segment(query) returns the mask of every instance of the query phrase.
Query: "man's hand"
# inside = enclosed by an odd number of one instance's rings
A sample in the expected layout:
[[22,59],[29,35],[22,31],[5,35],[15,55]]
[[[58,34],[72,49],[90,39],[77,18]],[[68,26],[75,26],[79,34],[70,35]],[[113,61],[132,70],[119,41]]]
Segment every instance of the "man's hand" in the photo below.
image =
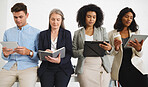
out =
[[11,54],[15,53],[16,52],[12,50],[14,49],[9,49],[5,47],[3,47],[2,50],[5,57],[7,57]]
[[30,54],[30,50],[25,47],[18,47],[14,49],[16,53],[23,55],[29,55]]

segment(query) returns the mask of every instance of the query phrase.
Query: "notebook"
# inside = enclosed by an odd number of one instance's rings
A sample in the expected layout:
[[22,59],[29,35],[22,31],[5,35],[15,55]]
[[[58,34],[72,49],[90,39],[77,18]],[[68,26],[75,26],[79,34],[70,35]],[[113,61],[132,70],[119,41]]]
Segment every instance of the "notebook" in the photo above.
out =
[[59,54],[61,54],[60,57],[63,58],[65,57],[65,47],[63,47],[59,49],[52,52],[53,53],[49,52],[40,50],[38,51],[41,62],[43,59],[43,61],[47,61],[45,58],[45,56],[50,56],[54,58],[58,57]]

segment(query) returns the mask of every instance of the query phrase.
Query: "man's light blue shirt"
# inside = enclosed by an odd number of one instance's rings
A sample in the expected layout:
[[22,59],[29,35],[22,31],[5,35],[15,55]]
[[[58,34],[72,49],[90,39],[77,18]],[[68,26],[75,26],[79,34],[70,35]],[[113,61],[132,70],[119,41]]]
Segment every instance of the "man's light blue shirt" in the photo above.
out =
[[24,47],[25,47],[30,50],[32,50],[34,54],[33,53],[33,57],[28,56],[26,55],[14,54],[8,55],[10,56],[6,58],[6,56],[5,58],[2,52],[2,58],[7,61],[8,61],[4,66],[3,68],[7,70],[10,70],[11,68],[14,64],[15,63],[17,63],[17,69],[19,70],[23,70],[28,68],[35,67],[38,65],[38,61],[39,59],[37,55],[38,47],[38,39],[40,31],[41,30],[39,30],[35,28],[34,28],[28,24],[25,26],[23,26],[21,30],[17,27],[9,28],[11,29],[6,30],[4,34],[3,41],[13,41],[17,42],[19,46]]

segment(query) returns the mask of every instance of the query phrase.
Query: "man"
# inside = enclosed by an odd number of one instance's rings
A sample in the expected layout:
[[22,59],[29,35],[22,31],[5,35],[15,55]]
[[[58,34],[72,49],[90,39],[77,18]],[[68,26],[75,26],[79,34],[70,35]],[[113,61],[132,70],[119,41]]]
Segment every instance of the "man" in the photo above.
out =
[[9,29],[5,31],[3,39],[3,41],[7,42],[8,41],[14,41],[18,43],[19,47],[18,47],[14,49],[15,50],[4,47],[2,49],[2,57],[3,59],[8,61],[3,67],[3,68],[0,72],[0,87],[11,87],[18,78],[20,85],[20,87],[35,87],[35,85],[37,78],[37,71],[38,59],[37,55],[38,45],[38,36],[40,31],[37,29],[32,27],[28,24],[26,20],[27,20],[29,14],[27,12],[27,6],[22,3],[16,3],[11,9],[12,15],[13,13],[14,20],[17,26]]

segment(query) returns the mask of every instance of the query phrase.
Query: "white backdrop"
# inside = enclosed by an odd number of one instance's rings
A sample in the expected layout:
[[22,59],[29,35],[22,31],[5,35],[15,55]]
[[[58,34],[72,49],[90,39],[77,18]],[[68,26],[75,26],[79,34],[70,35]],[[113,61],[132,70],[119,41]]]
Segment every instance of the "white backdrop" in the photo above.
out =
[[[49,18],[49,12],[54,8],[58,8],[62,10],[65,16],[65,23],[66,29],[70,30],[73,37],[74,31],[76,31],[78,29],[76,20],[76,16],[78,9],[84,5],[92,3],[93,4],[95,4],[102,8],[102,9],[104,13],[104,21],[103,28],[104,26],[107,30],[107,32],[113,30],[113,26],[118,15],[119,11],[125,7],[131,7],[135,12],[137,16],[136,17],[136,21],[139,26],[139,30],[140,29],[142,34],[148,34],[148,28],[147,30],[148,20],[148,9],[147,11],[148,5],[148,0],[0,0],[0,41],[2,41],[4,31],[9,28],[15,26],[15,24],[13,20],[13,17],[11,12],[11,8],[14,4],[18,2],[22,2],[26,4],[27,5],[29,14],[28,23],[34,27],[35,27],[41,30],[44,30],[48,28]],[[145,59],[145,63],[146,62],[148,62],[148,57],[147,57],[146,53],[148,52],[148,38],[144,43],[144,48],[143,46],[144,52],[143,58]],[[79,83],[71,83],[70,82],[69,87],[79,87],[78,84]],[[1,71],[1,68],[4,64],[5,63],[2,59],[0,56],[0,69]],[[77,61],[75,61],[77,60],[72,58],[72,63],[75,65]],[[0,55],[1,57],[1,46],[0,44]],[[39,85],[35,87],[40,87]],[[147,64],[148,67],[148,63]]]
[[[147,23],[148,25],[148,9],[147,11],[148,5],[148,0],[0,0],[0,41],[2,41],[3,34],[5,30],[11,27],[15,26],[15,24],[13,20],[13,17],[11,12],[11,8],[14,4],[18,2],[22,2],[26,4],[27,5],[29,14],[28,23],[34,27],[35,27],[41,30],[44,30],[48,28],[49,18],[49,12],[54,8],[58,8],[62,10],[65,16],[65,23],[66,29],[70,30],[73,37],[74,31],[78,29],[76,20],[76,16],[78,9],[84,5],[92,3],[93,4],[95,4],[102,8],[102,9],[104,13],[104,22],[103,27],[105,27],[106,28],[108,32],[112,30],[113,30],[113,24],[114,24],[118,14],[120,10],[124,8],[125,7],[131,7],[135,12],[137,16],[135,17],[137,24],[138,24],[142,34],[148,34]],[[148,60],[146,53],[148,52],[148,48],[147,43],[148,45],[148,41],[147,39],[144,43],[144,53],[143,58],[145,58],[147,62]],[[1,57],[0,60],[1,62]],[[1,49],[0,51],[1,53]],[[73,61],[75,61],[74,59]]]

